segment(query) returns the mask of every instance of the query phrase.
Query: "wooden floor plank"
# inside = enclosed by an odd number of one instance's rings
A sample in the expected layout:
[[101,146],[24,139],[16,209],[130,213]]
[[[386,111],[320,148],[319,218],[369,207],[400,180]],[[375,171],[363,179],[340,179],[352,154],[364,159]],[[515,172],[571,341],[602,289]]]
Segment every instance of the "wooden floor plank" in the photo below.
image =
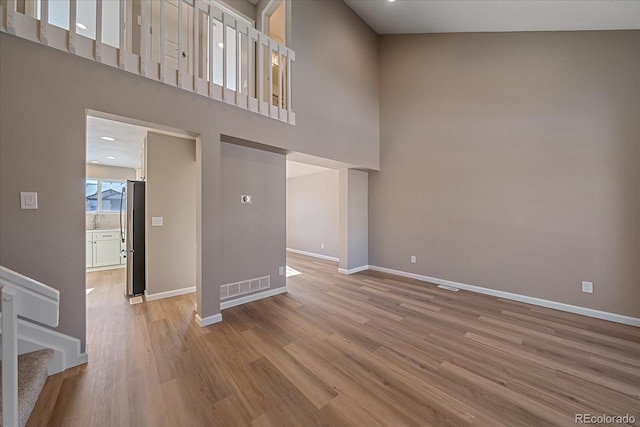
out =
[[27,426],[255,426],[369,426],[492,425],[523,426],[573,425],[576,413],[635,416],[635,425],[640,427],[640,328],[628,326],[465,291],[450,292],[427,283],[372,271],[347,276],[337,273],[337,263],[288,253],[288,265],[302,273],[287,279],[288,293],[225,310],[222,323],[200,329],[195,322],[195,294],[130,305],[123,294],[124,270],[113,270],[87,274],[87,287],[93,289],[87,296],[88,317],[87,336],[89,363],[48,378]]

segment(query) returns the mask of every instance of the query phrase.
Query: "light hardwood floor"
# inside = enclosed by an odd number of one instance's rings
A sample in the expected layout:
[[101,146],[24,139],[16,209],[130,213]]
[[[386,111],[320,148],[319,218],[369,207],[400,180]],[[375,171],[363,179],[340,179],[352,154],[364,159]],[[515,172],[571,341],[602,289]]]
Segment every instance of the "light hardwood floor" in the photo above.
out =
[[640,426],[640,329],[478,294],[440,290],[433,285],[380,273],[369,272],[346,276],[338,274],[336,264],[289,253],[288,264],[303,274],[287,279],[289,293],[226,310],[222,322],[202,329],[195,324],[194,294],[130,306],[122,295],[123,270],[88,274],[88,288],[95,288],[88,296],[88,364],[50,377],[27,426],[308,426],[503,425],[507,426],[574,425],[575,414],[633,415]]

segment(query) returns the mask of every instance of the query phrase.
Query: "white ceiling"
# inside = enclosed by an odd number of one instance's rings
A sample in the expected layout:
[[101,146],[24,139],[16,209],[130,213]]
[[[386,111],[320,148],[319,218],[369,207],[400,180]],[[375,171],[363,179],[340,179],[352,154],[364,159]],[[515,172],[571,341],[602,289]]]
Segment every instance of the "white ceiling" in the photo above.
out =
[[379,34],[430,33],[470,32],[558,31],[640,29],[640,0],[467,0],[401,0],[391,3],[386,0],[344,0],[357,14]]
[[[110,120],[88,116],[87,121],[87,163],[98,162],[102,165],[132,168],[140,168],[141,164],[141,155],[144,141],[148,128]],[[106,141],[100,138],[104,136],[115,138],[115,141]],[[115,157],[115,159],[110,159],[107,157]]]

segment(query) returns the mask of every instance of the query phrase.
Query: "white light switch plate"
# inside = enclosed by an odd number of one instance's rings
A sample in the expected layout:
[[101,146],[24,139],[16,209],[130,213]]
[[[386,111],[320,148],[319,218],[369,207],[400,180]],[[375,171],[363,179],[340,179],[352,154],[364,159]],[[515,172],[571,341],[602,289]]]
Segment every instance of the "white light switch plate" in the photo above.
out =
[[21,209],[38,209],[37,192],[22,192],[20,193],[21,205]]
[[163,217],[152,217],[152,226],[163,226]]

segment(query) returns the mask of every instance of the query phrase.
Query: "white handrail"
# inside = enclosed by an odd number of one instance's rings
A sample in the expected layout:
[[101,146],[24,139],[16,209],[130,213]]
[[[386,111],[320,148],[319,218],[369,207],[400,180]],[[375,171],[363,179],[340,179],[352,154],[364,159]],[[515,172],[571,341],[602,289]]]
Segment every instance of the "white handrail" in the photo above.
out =
[[3,424],[9,426],[18,425],[18,316],[52,326],[57,326],[59,319],[59,291],[0,265],[0,281],[2,301],[2,314],[1,318],[2,330],[2,363],[3,367],[2,380],[2,404]]
[[15,302],[17,315],[32,320],[54,327],[58,326],[59,318],[59,303],[60,295],[59,291],[37,281],[20,274],[0,265],[0,283],[1,287],[8,286],[14,289],[18,292],[18,297]]

